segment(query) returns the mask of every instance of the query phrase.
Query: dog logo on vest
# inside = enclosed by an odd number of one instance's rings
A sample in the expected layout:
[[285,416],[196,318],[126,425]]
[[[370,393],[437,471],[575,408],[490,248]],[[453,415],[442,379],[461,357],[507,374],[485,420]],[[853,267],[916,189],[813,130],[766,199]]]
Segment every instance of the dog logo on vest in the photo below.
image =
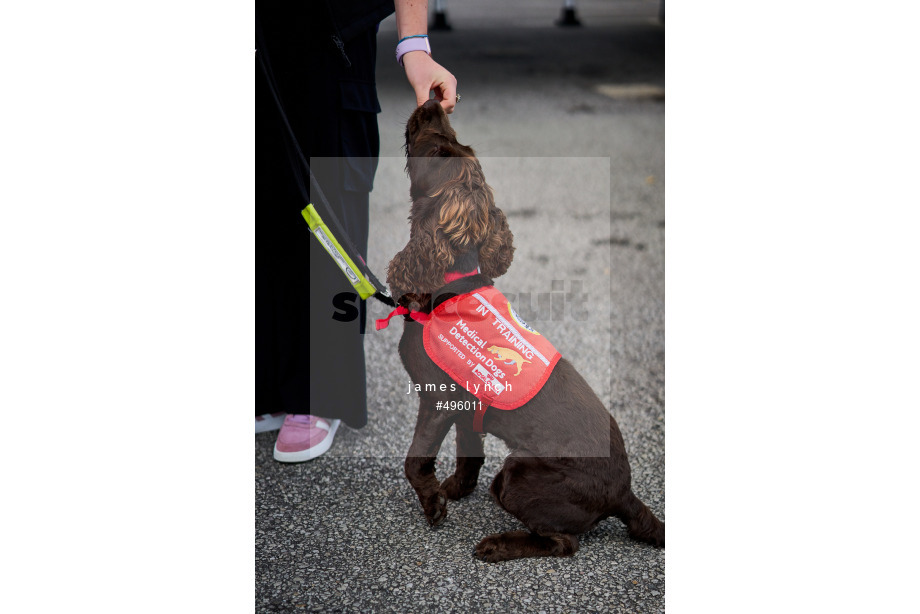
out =
[[517,364],[517,371],[514,375],[516,376],[520,374],[524,363],[531,363],[531,361],[527,360],[520,354],[513,350],[493,345],[486,349],[489,352],[495,354],[498,359],[505,362],[503,363],[507,365]]

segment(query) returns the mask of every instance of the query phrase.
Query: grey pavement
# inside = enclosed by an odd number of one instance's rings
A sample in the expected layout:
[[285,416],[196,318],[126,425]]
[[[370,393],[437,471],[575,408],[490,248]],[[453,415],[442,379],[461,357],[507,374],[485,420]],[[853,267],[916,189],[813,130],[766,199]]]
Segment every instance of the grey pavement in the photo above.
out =
[[[496,285],[514,301],[515,308],[577,367],[618,421],[630,456],[634,491],[665,521],[664,346],[664,28],[656,22],[658,2],[579,2],[582,29],[555,28],[561,2],[505,3],[455,0],[447,5],[452,32],[432,33],[433,56],[457,76],[463,99],[451,119],[460,141],[474,147],[515,236],[515,262]],[[508,450],[498,439],[487,437],[487,458],[476,492],[461,501],[449,503],[447,520],[435,531],[426,525],[401,467],[412,436],[418,402],[396,352],[402,324],[374,333],[372,319],[385,316],[389,308],[371,301],[366,341],[369,424],[360,431],[341,426],[331,452],[309,463],[288,465],[272,461],[275,432],[255,436],[256,612],[479,612],[664,612],[665,551],[629,540],[621,522],[610,518],[582,537],[579,553],[568,559],[529,559],[488,565],[472,557],[473,546],[485,535],[520,528],[520,523],[493,503],[487,489]],[[391,17],[380,26],[378,69],[382,155],[372,197],[369,265],[382,278],[388,261],[408,240],[408,182],[401,153],[404,123],[414,107],[414,97],[392,55],[396,30]],[[443,480],[453,469],[452,433],[441,450],[437,470]]]

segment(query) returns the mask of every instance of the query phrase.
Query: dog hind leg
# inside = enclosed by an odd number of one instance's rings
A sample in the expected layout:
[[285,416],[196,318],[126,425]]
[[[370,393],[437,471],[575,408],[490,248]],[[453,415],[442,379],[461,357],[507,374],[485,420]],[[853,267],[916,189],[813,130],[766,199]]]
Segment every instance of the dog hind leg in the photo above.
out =
[[491,535],[483,538],[475,548],[474,555],[481,560],[488,562],[497,562],[528,557],[541,557],[545,556],[562,557],[572,556],[578,551],[579,543],[577,536],[559,533],[543,535],[521,530]]
[[[565,481],[559,481],[559,473],[554,459],[541,459],[525,457],[516,457],[513,453],[506,460],[502,470],[497,473],[489,490],[498,505],[523,523],[529,531],[515,531],[488,536],[479,542],[474,553],[477,558],[491,562],[527,557],[554,556],[559,557],[575,555],[579,547],[578,535],[594,527],[599,519],[596,511],[585,507],[571,500],[572,493]],[[559,482],[551,485],[553,478]]]

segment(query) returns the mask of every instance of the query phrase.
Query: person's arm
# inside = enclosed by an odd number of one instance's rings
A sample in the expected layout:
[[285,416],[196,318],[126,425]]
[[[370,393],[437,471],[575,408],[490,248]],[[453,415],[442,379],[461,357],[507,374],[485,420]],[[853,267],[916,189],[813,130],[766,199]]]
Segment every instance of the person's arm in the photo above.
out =
[[[456,102],[457,80],[452,74],[433,60],[429,54],[424,51],[409,51],[401,57],[408,81],[415,91],[418,106],[430,99],[430,91],[434,90],[437,99],[447,113],[452,113]],[[397,27],[399,39],[410,36],[427,34],[428,6],[427,0],[395,0]]]

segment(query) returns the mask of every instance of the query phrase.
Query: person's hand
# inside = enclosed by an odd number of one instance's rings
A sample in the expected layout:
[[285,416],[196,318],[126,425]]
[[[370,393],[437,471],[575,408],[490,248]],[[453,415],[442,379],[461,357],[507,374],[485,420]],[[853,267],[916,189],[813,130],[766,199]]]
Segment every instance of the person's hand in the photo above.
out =
[[456,96],[457,80],[451,73],[437,63],[425,51],[414,51],[405,54],[402,59],[408,81],[415,91],[418,107],[430,99],[430,91],[434,90],[436,98],[447,113],[452,113],[457,101]]

